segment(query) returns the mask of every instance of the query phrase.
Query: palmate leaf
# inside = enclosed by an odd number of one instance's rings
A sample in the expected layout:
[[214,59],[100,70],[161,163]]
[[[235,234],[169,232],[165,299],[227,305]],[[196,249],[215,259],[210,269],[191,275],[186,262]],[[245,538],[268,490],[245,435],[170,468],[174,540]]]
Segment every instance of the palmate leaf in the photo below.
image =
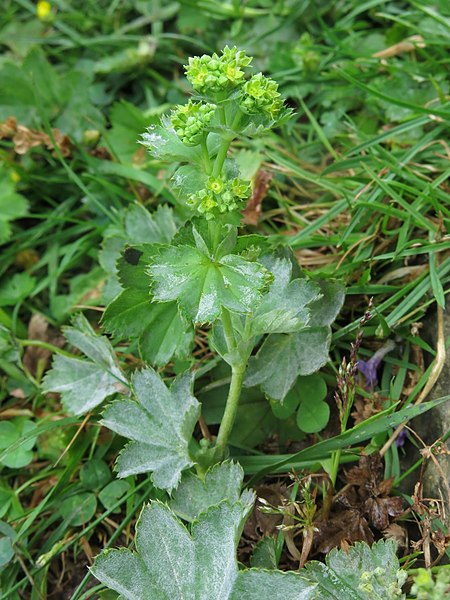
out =
[[290,334],[273,334],[267,337],[256,356],[251,358],[245,379],[245,386],[251,386],[260,385],[267,396],[273,399],[282,401],[294,384],[298,376],[311,374],[318,370],[327,363],[331,337],[331,331],[329,327],[317,327],[315,328],[306,328],[296,333]]
[[187,472],[183,474],[180,484],[173,493],[170,506],[175,513],[184,520],[192,521],[212,506],[219,504],[224,499],[232,503],[240,501],[244,504],[248,504],[250,508],[253,504],[253,495],[249,490],[245,490],[241,497],[241,490],[244,477],[244,471],[240,465],[229,460],[215,465],[208,470],[203,480],[192,472]]
[[[159,366],[164,366],[175,356],[183,358],[189,355],[193,343],[194,335],[192,326],[180,315],[175,302],[160,304],[153,302],[150,292],[150,277],[145,270],[157,251],[157,245],[147,243],[134,246],[127,246],[117,263],[117,272],[120,284],[124,289],[108,306],[102,318],[102,323],[108,332],[120,338],[137,339],[142,358],[149,363]],[[150,222],[147,223],[145,229],[147,237],[152,240],[168,241],[166,236],[173,236],[173,221],[170,213],[159,209]],[[166,233],[161,230],[165,222],[168,226]],[[136,212],[133,220],[140,215]],[[153,235],[150,225],[154,226]],[[136,222],[134,229],[139,228]]]
[[195,163],[203,156],[199,147],[191,147],[184,144],[174,131],[168,118],[163,117],[162,121],[162,125],[150,125],[147,131],[142,136],[140,143],[145,146],[152,156],[159,160],[172,163],[174,162]]
[[149,291],[133,288],[128,288],[109,304],[103,316],[103,322],[109,332],[121,338],[138,339],[140,354],[145,361],[158,366],[165,366],[173,356],[187,356],[193,343],[194,334],[193,330],[179,313],[176,302],[160,303],[161,304],[152,303]]
[[208,509],[192,524],[190,531],[179,521],[168,507],[155,501],[144,508],[136,527],[136,553],[126,550],[109,550],[97,557],[91,571],[100,581],[121,594],[122,598],[132,600],[239,600],[244,598],[252,600],[312,600],[316,585],[297,574],[277,571],[261,571],[257,569],[237,570],[236,549],[248,509],[245,504],[225,501]]
[[315,561],[308,562],[304,572],[309,581],[318,583],[315,599],[320,600],[340,600],[344,598],[351,600],[366,600],[372,598],[379,600],[391,600],[405,598],[400,590],[407,577],[407,573],[401,570],[396,553],[396,544],[391,540],[381,540],[370,547],[366,543],[359,542],[349,548],[348,552],[334,549],[330,551],[326,557],[326,564]]
[[153,281],[152,291],[155,299],[161,302],[177,300],[181,311],[190,320],[195,323],[203,323],[212,322],[220,316],[222,306],[236,313],[249,313],[261,299],[261,291],[267,282],[268,274],[264,267],[254,262],[250,262],[236,255],[229,254],[218,259],[213,259],[207,255],[206,244],[202,250],[193,247],[180,245],[176,247],[171,246],[161,249],[159,256],[148,269]]
[[132,387],[136,400],[124,399],[115,401],[106,408],[103,414],[102,424],[117,433],[131,440],[122,451],[117,461],[116,467],[120,477],[152,471],[152,478],[155,486],[169,491],[178,485],[182,471],[193,464],[189,454],[188,445],[200,413],[200,405],[191,392],[193,378],[191,374],[185,373],[174,380],[169,389],[158,375],[151,367],[135,374],[132,381]]
[[46,375],[43,382],[43,392],[60,392],[63,403],[70,412],[76,415],[81,415],[93,409],[109,396],[117,392],[123,392],[129,384],[121,371],[113,348],[106,337],[97,335],[83,315],[77,315],[73,322],[73,326],[65,328],[65,336],[68,342],[80,350],[88,359],[68,357],[64,355],[56,355],[53,362],[53,367]]
[[282,401],[294,384],[298,376],[308,375],[316,371],[326,364],[331,340],[331,332],[330,325],[334,320],[343,304],[344,292],[342,285],[334,281],[318,281],[314,284],[321,290],[319,296],[309,302],[307,307],[310,312],[310,316],[306,327],[290,334],[270,334],[264,341],[256,356],[250,359],[244,385],[251,386],[260,385],[267,396],[273,399]]
[[252,318],[250,332],[252,336],[261,335],[267,333],[291,333],[303,328],[310,322],[310,313],[308,306],[314,301],[322,297],[321,288],[311,280],[305,278],[292,280],[292,262],[287,258],[270,255],[261,258],[261,263],[273,276],[273,281],[267,293],[258,307]]

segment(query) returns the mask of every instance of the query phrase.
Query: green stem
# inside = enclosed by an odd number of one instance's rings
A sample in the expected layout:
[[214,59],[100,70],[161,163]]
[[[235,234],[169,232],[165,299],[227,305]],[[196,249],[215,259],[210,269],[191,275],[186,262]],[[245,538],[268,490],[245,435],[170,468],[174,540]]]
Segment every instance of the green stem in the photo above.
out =
[[240,365],[237,367],[232,367],[232,373],[230,387],[224,414],[220,426],[216,442],[216,447],[221,449],[223,457],[225,454],[229,437],[235,420],[245,372],[245,365]]
[[17,343],[22,346],[33,346],[38,347],[49,350],[50,352],[60,354],[70,358],[79,358],[79,357],[58,347],[46,342],[38,340],[24,339],[16,339]]
[[231,125],[231,129],[234,131],[237,129],[243,115],[243,113],[238,107],[235,115]]
[[228,152],[232,140],[223,139],[220,146],[219,150],[214,163],[212,174],[214,177],[218,177],[220,174]]
[[203,154],[205,161],[207,174],[210,175],[212,171],[213,166],[211,161],[207,145],[207,135],[209,134],[207,134],[203,136],[201,143]]
[[230,351],[236,348],[236,342],[234,334],[231,316],[229,312],[226,308],[222,308],[222,312],[221,319],[225,337],[228,349]]

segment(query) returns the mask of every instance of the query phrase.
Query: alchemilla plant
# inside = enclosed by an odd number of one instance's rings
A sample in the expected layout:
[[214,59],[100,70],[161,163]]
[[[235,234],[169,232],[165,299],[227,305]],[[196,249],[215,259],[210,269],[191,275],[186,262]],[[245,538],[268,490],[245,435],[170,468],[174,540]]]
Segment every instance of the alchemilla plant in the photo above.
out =
[[[338,553],[331,556],[329,564],[312,566],[300,575],[254,569],[238,570],[236,548],[245,519],[253,506],[254,496],[250,490],[242,492],[243,470],[228,460],[230,439],[243,387],[258,387],[280,415],[292,409],[292,390],[327,362],[331,336],[330,327],[343,303],[344,292],[339,282],[306,276],[289,250],[274,248],[265,237],[240,231],[241,212],[252,192],[252,183],[243,177],[230,149],[234,140],[267,135],[270,130],[290,117],[274,81],[260,73],[251,75],[251,58],[236,48],[227,47],[219,54],[191,58],[185,72],[194,92],[188,103],[178,106],[142,136],[141,142],[155,159],[173,169],[172,181],[185,217],[182,225],[166,205],[151,215],[140,206],[132,207],[126,218],[124,234],[115,241],[122,249],[112,276],[121,293],[107,306],[103,319],[105,332],[137,344],[146,367],[127,378],[107,337],[98,336],[81,315],[66,332],[67,340],[86,356],[58,355],[45,380],[45,390],[59,391],[68,410],[76,414],[85,414],[113,395],[114,399],[103,411],[102,424],[128,440],[115,465],[119,478],[150,472],[154,486],[166,492],[167,504],[155,502],[144,508],[137,526],[136,552],[111,550],[98,557],[92,570],[96,577],[120,594],[120,598],[140,599],[177,598],[335,598],[331,591],[338,586],[343,597],[364,598],[369,588],[373,598],[401,597],[401,582],[393,544],[381,543],[372,555],[364,545],[355,550],[352,577],[346,581],[338,574],[344,567]],[[229,366],[230,378],[228,395],[217,435],[201,439],[193,433],[201,414],[201,405],[193,393],[197,372],[194,356],[195,332],[198,328],[208,329],[210,350]],[[170,381],[161,374],[162,369],[175,361],[192,365]]]

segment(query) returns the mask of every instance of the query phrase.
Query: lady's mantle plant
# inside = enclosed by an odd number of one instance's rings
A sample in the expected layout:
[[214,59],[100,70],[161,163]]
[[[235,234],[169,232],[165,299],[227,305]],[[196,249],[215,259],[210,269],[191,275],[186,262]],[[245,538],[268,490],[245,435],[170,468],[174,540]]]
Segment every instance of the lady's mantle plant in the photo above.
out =
[[[170,210],[160,210],[152,216],[140,208],[128,215],[128,232],[136,231],[136,244],[126,247],[117,264],[117,275],[123,290],[108,306],[103,319],[106,330],[121,337],[138,338],[144,358],[161,368],[175,357],[191,357],[195,327],[208,325],[210,346],[231,368],[231,383],[224,413],[216,439],[195,441],[192,435],[201,407],[192,394],[193,374],[187,371],[168,386],[150,366],[134,375],[131,382],[131,397],[121,397],[105,409],[103,424],[131,440],[118,458],[117,469],[120,477],[151,471],[155,485],[170,491],[177,487],[182,471],[194,465],[199,473],[225,457],[243,385],[261,387],[267,397],[281,404],[299,376],[311,374],[327,362],[330,339],[330,326],[343,302],[343,289],[335,281],[317,281],[304,276],[291,253],[273,249],[262,235],[238,235],[241,212],[251,192],[251,182],[241,178],[237,162],[228,154],[233,140],[264,134],[290,116],[281,99],[276,82],[262,74],[248,75],[251,58],[238,49],[227,47],[219,54],[191,58],[185,72],[195,94],[185,105],[177,106],[161,123],[144,134],[142,142],[156,159],[175,165],[173,180],[182,204],[191,216],[177,232]],[[59,355],[45,381],[46,390],[60,391],[69,409],[80,415],[126,385],[108,340],[97,337],[81,316],[67,332],[69,340],[87,355],[89,361]],[[84,374],[85,383],[93,383],[96,391],[83,400],[81,389],[73,390]]]
[[[112,394],[117,398],[104,409],[102,424],[130,440],[121,453],[116,464],[119,478],[151,471],[154,485],[173,495],[172,509],[156,503],[143,510],[137,542],[142,556],[115,551],[98,558],[93,574],[128,598],[182,598],[269,597],[258,592],[269,587],[309,599],[318,582],[278,573],[280,589],[274,575],[252,570],[237,573],[235,550],[244,519],[252,506],[252,493],[241,495],[231,491],[243,481],[236,468],[220,464],[228,455],[228,443],[243,386],[259,386],[269,399],[281,406],[300,376],[313,373],[327,362],[330,342],[330,326],[343,303],[343,291],[339,283],[306,278],[290,251],[274,249],[262,235],[239,235],[240,213],[251,193],[251,182],[242,178],[236,161],[229,154],[232,141],[266,133],[290,115],[282,103],[276,82],[260,74],[249,76],[251,58],[241,51],[227,47],[218,55],[191,58],[185,71],[195,96],[145,133],[142,142],[156,159],[170,164],[174,169],[173,182],[188,218],[179,228],[171,211],[164,206],[152,215],[135,206],[127,214],[124,231],[133,240],[123,248],[115,273],[123,291],[106,308],[102,324],[109,333],[138,342],[143,357],[150,365],[126,380],[108,338],[97,336],[84,317],[79,316],[66,332],[69,342],[87,357],[59,354],[45,380],[45,390],[60,392],[67,409],[79,415],[93,409]],[[189,370],[167,383],[153,367],[163,367],[175,358],[192,358],[195,328],[207,325],[211,349],[230,366],[231,376],[227,402],[216,438],[197,440],[192,435],[202,407],[193,394],[194,371]],[[181,508],[184,493],[190,498],[190,505],[200,506],[196,514],[186,514],[190,507]],[[187,564],[171,572],[172,557],[185,560]],[[167,539],[167,552],[163,554],[156,536]],[[193,523],[188,530],[177,520],[176,514]]]

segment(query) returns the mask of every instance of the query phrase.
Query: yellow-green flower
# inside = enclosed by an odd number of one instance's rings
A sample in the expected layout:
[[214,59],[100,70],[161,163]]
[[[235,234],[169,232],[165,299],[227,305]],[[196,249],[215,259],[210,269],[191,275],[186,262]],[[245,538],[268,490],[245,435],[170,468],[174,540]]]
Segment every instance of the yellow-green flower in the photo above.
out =
[[243,87],[243,95],[240,104],[242,110],[248,114],[253,114],[264,113],[271,118],[276,118],[283,104],[278,91],[278,84],[273,80],[259,73],[246,82]]
[[245,81],[245,71],[242,69],[250,65],[252,58],[247,56],[244,52],[237,49],[236,47],[230,48],[227,45],[222,51],[221,57],[215,53],[211,56],[207,55],[189,58],[189,63],[185,68],[187,77],[195,90],[204,93],[215,93],[231,89],[241,84]]
[[206,188],[190,195],[187,200],[187,204],[210,219],[217,213],[231,212],[242,208],[244,201],[248,198],[250,191],[250,186],[249,182],[238,178],[227,180],[223,178],[210,177],[207,182]]
[[208,180],[207,186],[210,190],[216,194],[220,194],[222,191],[224,187],[224,180],[221,178],[210,177]]
[[176,133],[183,143],[189,146],[194,146],[200,143],[203,135],[213,116],[216,108],[214,104],[190,101],[185,105],[180,105],[172,112],[171,121]]

